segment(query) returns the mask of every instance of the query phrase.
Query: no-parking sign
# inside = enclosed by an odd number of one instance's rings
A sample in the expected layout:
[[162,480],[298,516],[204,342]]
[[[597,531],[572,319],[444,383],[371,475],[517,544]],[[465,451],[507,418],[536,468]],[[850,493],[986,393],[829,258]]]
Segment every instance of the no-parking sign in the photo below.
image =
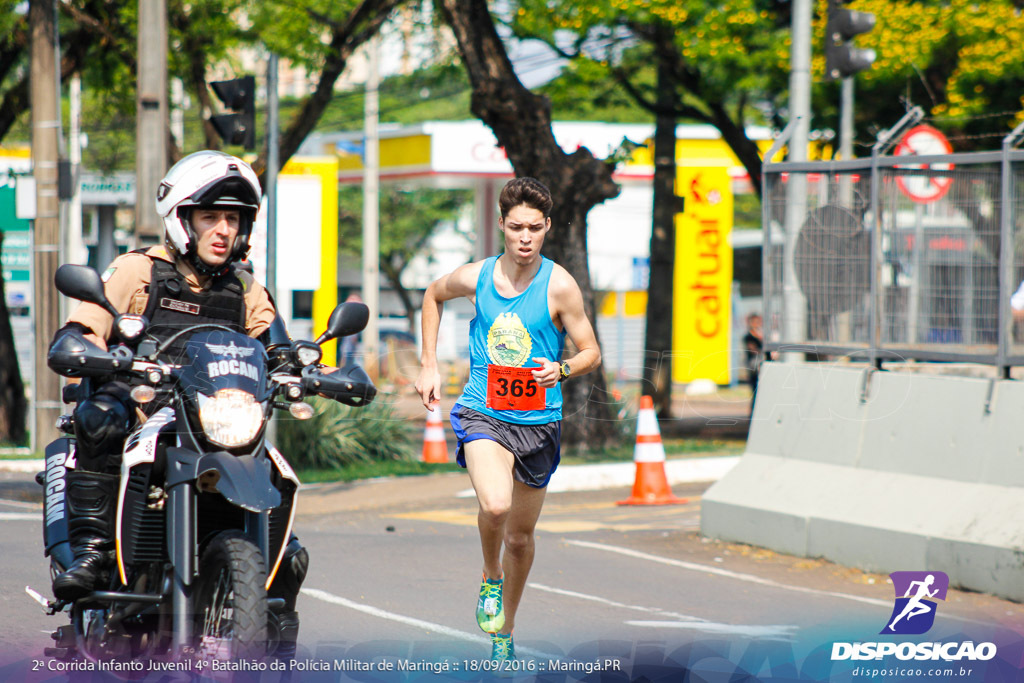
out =
[[[895,156],[923,156],[952,154],[953,150],[947,138],[938,130],[928,125],[917,125],[905,134],[895,150]],[[947,175],[934,176],[924,175],[898,175],[896,181],[899,188],[912,201],[923,204],[936,201],[946,194],[953,182],[953,178]],[[949,171],[955,167],[951,162],[937,164],[900,164],[897,169],[920,169],[924,168],[942,171]]]

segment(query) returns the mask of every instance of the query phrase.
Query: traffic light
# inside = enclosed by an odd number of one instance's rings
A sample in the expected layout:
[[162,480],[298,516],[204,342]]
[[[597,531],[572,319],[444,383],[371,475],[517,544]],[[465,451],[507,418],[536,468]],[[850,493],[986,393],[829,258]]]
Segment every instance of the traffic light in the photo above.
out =
[[217,96],[232,113],[211,116],[210,121],[226,144],[241,145],[247,150],[255,150],[255,77],[251,75],[225,81],[211,82],[210,85]]
[[874,28],[876,21],[875,14],[847,9],[841,6],[850,0],[828,0],[828,10],[825,40],[826,69],[825,73],[827,80],[832,80],[847,77],[870,67],[876,58],[875,50],[867,48],[857,48],[851,41],[855,36],[869,32]]

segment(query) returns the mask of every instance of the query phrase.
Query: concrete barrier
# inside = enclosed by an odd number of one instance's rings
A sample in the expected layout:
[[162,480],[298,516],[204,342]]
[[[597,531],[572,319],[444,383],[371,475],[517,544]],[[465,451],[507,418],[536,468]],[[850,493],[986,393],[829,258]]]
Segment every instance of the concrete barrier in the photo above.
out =
[[820,557],[869,571],[938,570],[949,574],[951,585],[1024,601],[1024,382],[887,371],[845,365],[767,363],[762,373],[747,448],[738,465],[706,492],[702,502],[702,532],[711,537],[757,545],[800,556]]

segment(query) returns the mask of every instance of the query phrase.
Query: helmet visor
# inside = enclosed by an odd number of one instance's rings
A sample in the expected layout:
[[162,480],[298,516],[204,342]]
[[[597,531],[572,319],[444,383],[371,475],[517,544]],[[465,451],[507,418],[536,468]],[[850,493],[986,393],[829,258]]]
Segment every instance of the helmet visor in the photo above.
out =
[[252,185],[243,176],[239,175],[220,179],[201,188],[191,195],[190,200],[193,205],[206,207],[215,206],[226,206],[258,210],[260,203],[260,199]]

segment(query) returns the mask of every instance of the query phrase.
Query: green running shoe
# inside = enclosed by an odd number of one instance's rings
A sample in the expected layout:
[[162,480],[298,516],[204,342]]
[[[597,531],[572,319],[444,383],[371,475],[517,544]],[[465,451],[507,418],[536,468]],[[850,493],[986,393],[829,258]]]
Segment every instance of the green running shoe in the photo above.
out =
[[503,626],[505,622],[502,597],[502,579],[495,580],[489,579],[485,576],[481,584],[476,614],[478,625],[484,632],[493,634],[498,632]]
[[492,645],[491,661],[502,661],[515,659],[514,645],[513,641],[512,634],[491,633]]

